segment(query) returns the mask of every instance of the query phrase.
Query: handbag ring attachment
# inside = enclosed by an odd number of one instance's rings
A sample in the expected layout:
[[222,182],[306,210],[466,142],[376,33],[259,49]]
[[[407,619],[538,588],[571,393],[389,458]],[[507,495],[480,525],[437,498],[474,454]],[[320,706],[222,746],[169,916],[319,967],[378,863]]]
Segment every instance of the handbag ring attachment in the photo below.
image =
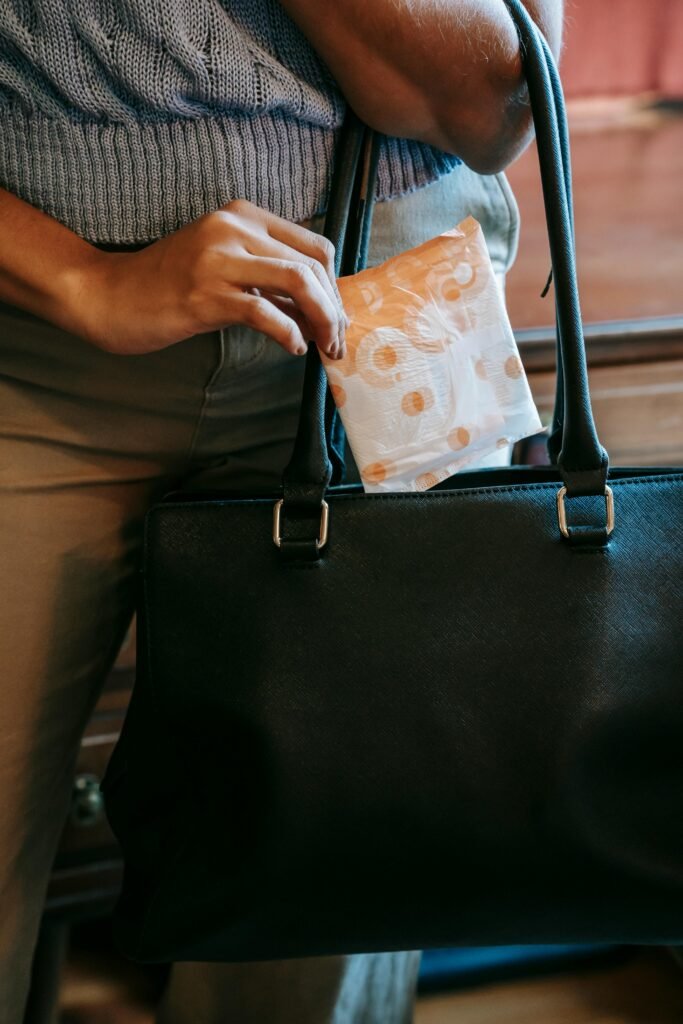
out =
[[[319,536],[315,541],[318,551],[326,544],[328,537],[329,509],[328,503],[323,499],[321,502],[321,514]],[[273,511],[273,540],[277,547],[281,547],[281,509],[285,500],[281,498],[275,503]]]
[[[557,493],[557,506],[558,522],[561,534],[566,538],[570,536],[567,522],[565,504],[565,496],[567,492],[567,488],[563,485]],[[606,532],[608,536],[614,530],[614,507],[613,494],[612,489],[606,485],[604,494],[606,507]]]

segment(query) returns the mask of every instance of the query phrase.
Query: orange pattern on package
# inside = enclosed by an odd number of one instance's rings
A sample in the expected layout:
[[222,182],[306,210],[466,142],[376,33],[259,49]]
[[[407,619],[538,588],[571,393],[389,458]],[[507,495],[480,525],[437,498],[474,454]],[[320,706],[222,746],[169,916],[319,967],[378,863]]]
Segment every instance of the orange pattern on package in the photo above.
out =
[[[388,260],[379,267],[366,270],[359,275],[339,279],[338,283],[345,309],[351,323],[346,332],[346,353],[344,359],[332,361],[323,356],[326,369],[334,371],[334,375],[351,376],[357,373],[371,386],[384,389],[400,386],[400,364],[412,346],[433,355],[442,352],[472,325],[471,303],[461,309],[459,303],[465,291],[471,301],[489,285],[490,266],[486,250],[473,237],[480,228],[474,218],[468,218],[459,227],[443,234],[410,251]],[[415,299],[422,289],[438,301],[422,306]],[[396,332],[405,340],[404,346],[395,346]]]
[[[528,387],[516,349],[480,226],[471,216],[456,228],[352,277],[340,278],[338,285],[350,324],[346,331],[346,353],[342,360],[331,360],[321,353],[334,399],[340,410],[364,483],[372,487],[389,486],[393,477],[406,484],[408,472],[416,489],[427,489],[485,452],[508,443],[502,410],[511,388]],[[419,451],[424,447],[428,464],[420,464]]]

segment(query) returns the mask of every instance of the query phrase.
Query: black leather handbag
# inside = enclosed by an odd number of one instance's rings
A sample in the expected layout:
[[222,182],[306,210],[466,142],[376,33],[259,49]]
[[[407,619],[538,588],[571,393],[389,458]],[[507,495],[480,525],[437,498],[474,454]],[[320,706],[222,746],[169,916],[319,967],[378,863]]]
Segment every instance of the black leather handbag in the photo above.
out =
[[[569,158],[561,90],[548,48],[519,0],[506,0],[519,31],[536,126],[555,283],[558,330],[558,396],[549,442],[552,466],[495,468],[459,474],[428,492],[365,495],[358,484],[330,483],[339,454],[324,375],[315,345],[309,349],[298,434],[279,494],[171,495],[148,512],[140,599],[137,677],[126,723],[103,782],[107,811],[125,856],[125,878],[114,924],[122,950],[137,959],[244,961],[351,952],[536,942],[680,942],[683,938],[683,644],[682,639],[683,471],[671,468],[610,469],[592,419],[573,253]],[[339,154],[326,228],[346,272],[359,265],[369,231],[376,140],[360,123],[350,119]]]

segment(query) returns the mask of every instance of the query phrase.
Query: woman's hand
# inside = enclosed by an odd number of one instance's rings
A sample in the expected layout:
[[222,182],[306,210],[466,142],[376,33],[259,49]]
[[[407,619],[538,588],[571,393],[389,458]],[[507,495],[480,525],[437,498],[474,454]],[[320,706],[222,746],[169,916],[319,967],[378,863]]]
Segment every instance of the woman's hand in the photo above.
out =
[[196,334],[239,323],[265,333],[292,354],[305,354],[309,340],[332,358],[343,355],[345,318],[335,279],[333,246],[323,237],[280,218],[242,199],[204,216],[146,248],[129,253],[112,253],[94,250],[82,273],[75,278],[71,306],[78,333],[97,347],[117,354],[140,354],[158,350]]

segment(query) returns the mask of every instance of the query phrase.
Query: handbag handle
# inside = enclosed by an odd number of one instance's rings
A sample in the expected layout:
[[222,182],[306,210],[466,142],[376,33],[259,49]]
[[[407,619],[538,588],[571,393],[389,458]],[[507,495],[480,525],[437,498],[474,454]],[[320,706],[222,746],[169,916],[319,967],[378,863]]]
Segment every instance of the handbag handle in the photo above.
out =
[[[543,49],[550,77],[558,128],[566,199],[574,238],[574,222],[569,135],[563,92],[559,74],[544,34],[536,31]],[[560,331],[559,319],[556,315],[557,340],[556,357],[557,368],[554,410],[548,435],[547,448],[551,464],[556,466],[561,449],[564,417],[564,379],[561,348],[559,341]],[[331,481],[332,486],[341,481],[344,467],[343,435],[339,443],[335,437],[335,428],[339,426],[338,415],[332,394],[329,388],[326,395],[325,424],[327,447],[333,467]],[[354,274],[366,265],[372,211],[368,207],[364,221],[365,233],[358,247],[351,241],[351,260],[342,261],[341,274]],[[369,168],[369,187],[373,197],[379,147],[379,137],[374,133],[375,152]],[[355,206],[351,199],[351,210]]]
[[[574,256],[569,151],[562,90],[550,49],[520,0],[504,0],[518,32],[535,127],[555,288],[558,344],[558,392],[551,437],[556,447],[561,436],[561,447],[556,460],[564,485],[557,499],[563,503],[564,496],[597,495],[607,497],[608,456],[598,439],[592,414]],[[321,545],[318,531],[311,537],[311,522],[319,523],[322,503],[332,473],[325,427],[326,378],[316,346],[310,345],[307,357],[300,419],[292,457],[283,474],[283,503],[278,512],[286,511],[291,528],[284,539],[278,535],[281,549],[290,557],[316,557]],[[324,232],[337,247],[337,272],[357,268],[364,238],[366,243],[374,189],[363,191],[361,165],[361,153],[365,154],[364,170],[373,163],[368,155],[376,144],[375,135],[351,114],[344,125]],[[575,543],[605,544],[610,527],[604,525],[569,531],[565,527],[562,534]]]

